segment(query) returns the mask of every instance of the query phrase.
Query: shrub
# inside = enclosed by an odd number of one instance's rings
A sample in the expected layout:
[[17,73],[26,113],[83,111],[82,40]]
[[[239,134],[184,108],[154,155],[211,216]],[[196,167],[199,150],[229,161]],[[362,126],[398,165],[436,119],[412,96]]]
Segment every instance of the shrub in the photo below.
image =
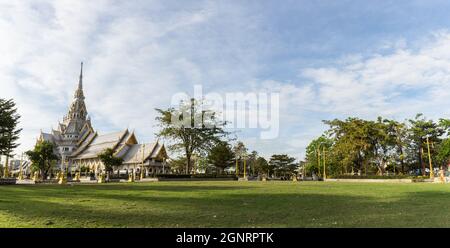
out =
[[236,178],[236,176],[235,175],[219,174],[194,174],[196,175],[191,175],[191,178]]
[[406,175],[388,175],[390,176],[384,175],[360,175],[362,176],[356,175],[336,175],[329,178],[340,179],[411,179],[415,178],[414,176]]
[[218,174],[195,174],[191,175],[187,174],[157,174],[156,177],[161,178],[231,178],[236,179],[238,178],[234,175]]
[[160,178],[191,178],[191,175],[187,174],[156,174],[155,177]]

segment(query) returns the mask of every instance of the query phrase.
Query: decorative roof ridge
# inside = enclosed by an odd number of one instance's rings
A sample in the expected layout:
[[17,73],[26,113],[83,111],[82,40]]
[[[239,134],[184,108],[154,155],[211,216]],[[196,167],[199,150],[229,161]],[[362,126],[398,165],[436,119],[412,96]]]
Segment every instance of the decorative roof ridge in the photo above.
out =
[[80,155],[80,153],[86,150],[86,149],[93,141],[98,135],[97,131],[95,131],[94,134],[90,140],[86,143],[85,144],[85,145],[79,147],[71,156],[72,157],[74,157]]
[[89,137],[90,134],[94,132],[93,128],[91,127],[89,127],[88,132],[87,130],[83,136],[82,136],[78,142],[78,146],[79,145],[88,137]]
[[[158,145],[158,141],[155,143],[147,143],[147,145],[152,145],[152,148],[150,152],[145,158],[143,161],[145,161],[152,156],[155,150]],[[145,148],[144,151],[145,153]]]
[[113,147],[113,150],[116,150],[118,145],[120,144],[120,143],[125,137],[129,132],[129,131],[127,128],[120,137],[118,141],[117,141]]
[[152,153],[152,157],[156,157],[162,152],[160,151],[164,151],[165,154],[166,155],[164,156],[168,158],[166,150],[164,144],[159,144],[159,145],[156,151],[155,150],[155,154]]

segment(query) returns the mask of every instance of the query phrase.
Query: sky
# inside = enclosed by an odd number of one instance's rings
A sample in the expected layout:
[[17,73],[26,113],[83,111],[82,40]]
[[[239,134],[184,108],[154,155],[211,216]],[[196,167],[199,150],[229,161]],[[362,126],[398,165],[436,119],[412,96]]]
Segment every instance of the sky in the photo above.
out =
[[140,142],[153,142],[157,131],[154,108],[166,108],[170,106],[172,96],[179,92],[193,93],[194,85],[202,85],[203,91],[224,94],[231,92],[270,92],[280,94],[279,115],[280,132],[277,138],[264,140],[252,129],[232,130],[251,149],[267,157],[276,153],[285,153],[303,160],[307,144],[327,128],[321,121],[337,118],[356,117],[374,119],[380,115],[402,121],[421,113],[432,119],[449,118],[450,111],[450,1],[370,1],[301,1],[270,1],[266,0],[244,1],[176,1],[164,0],[108,1],[104,0],[86,1],[58,0],[14,1],[0,0],[0,98],[14,98],[21,116],[20,125],[23,129],[17,154],[32,148],[40,131],[48,132],[57,126],[67,111],[77,85],[80,63],[84,62],[84,90],[87,106],[94,128],[102,133],[126,129],[135,130]]

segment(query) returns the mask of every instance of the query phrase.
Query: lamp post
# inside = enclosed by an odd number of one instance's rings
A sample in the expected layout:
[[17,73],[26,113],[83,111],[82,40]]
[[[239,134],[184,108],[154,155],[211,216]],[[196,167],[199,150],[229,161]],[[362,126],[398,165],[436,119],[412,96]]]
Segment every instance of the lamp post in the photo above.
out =
[[163,158],[163,163],[162,161],[163,169],[163,174],[165,174],[165,166],[166,160],[167,159]]
[[244,157],[243,165],[244,167],[244,178],[246,178],[246,158]]
[[5,167],[4,169],[3,178],[8,178],[9,176],[9,158],[7,154],[6,156]]
[[22,152],[21,157],[19,164],[19,169],[20,167],[19,171],[18,180],[23,180],[23,171],[22,164],[23,158],[23,154]]
[[[319,175],[321,175],[320,171],[321,163],[321,154],[322,156],[323,162],[323,178],[326,179],[326,153],[325,146],[323,142],[322,142],[320,143],[319,143],[317,148],[316,150],[318,158],[317,157],[318,169]],[[321,153],[320,147],[321,149],[322,147],[322,154]]]
[[323,147],[323,167],[324,179],[326,179],[326,158],[325,147]]
[[320,152],[320,148],[321,144],[320,143],[317,149],[316,148],[317,155],[318,171],[319,177],[321,173],[320,172],[320,164],[321,166],[320,159],[320,154],[321,156]]
[[432,164],[430,149],[429,142],[429,138],[427,135],[426,139],[428,152],[429,163],[430,171],[430,179],[433,179],[434,178],[434,174]]
[[65,156],[62,156],[62,170],[60,178],[58,182],[58,184],[66,184],[67,182],[66,177],[65,173],[66,175],[65,160]]
[[236,176],[239,176],[239,171],[238,162],[238,158],[236,155],[236,168],[235,172]]
[[143,145],[142,160],[140,172],[140,179],[141,181],[144,177],[144,173],[143,169],[144,167],[145,151],[145,142]]
[[306,165],[307,164],[303,163],[302,168],[302,180],[304,180],[306,176],[305,172],[306,174],[306,167],[305,169]]

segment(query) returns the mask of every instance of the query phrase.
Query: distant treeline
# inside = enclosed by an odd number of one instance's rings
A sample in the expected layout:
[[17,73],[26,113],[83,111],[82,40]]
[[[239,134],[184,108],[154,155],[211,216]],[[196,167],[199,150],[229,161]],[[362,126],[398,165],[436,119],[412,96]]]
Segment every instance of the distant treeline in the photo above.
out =
[[417,114],[415,118],[399,122],[395,120],[379,117],[374,121],[350,117],[344,120],[337,119],[324,121],[329,127],[325,133],[310,143],[306,150],[306,172],[330,175],[337,175],[355,173],[363,175],[374,174],[383,175],[387,173],[406,174],[420,174],[425,175],[429,173],[430,159],[434,169],[446,167],[450,158],[450,141],[449,137],[450,127],[450,119],[440,119],[436,121],[427,119],[421,114]]

